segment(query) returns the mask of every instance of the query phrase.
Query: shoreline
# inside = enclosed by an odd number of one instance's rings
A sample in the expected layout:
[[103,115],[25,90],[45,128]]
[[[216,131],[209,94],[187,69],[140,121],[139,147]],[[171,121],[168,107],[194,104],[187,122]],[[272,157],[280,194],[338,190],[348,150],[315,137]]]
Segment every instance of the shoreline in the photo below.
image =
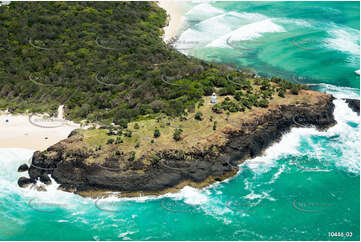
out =
[[[0,111],[0,148],[17,148],[43,151],[62,140],[66,139],[73,130],[80,128],[80,125],[66,120],[60,115],[56,118],[44,118],[47,116],[26,114],[14,114],[4,111]],[[62,110],[59,113],[61,114]],[[62,109],[62,107],[58,108]]]
[[[189,186],[200,189],[235,176],[239,170],[238,165],[250,158],[261,156],[267,148],[282,139],[284,133],[289,131],[292,127],[308,125],[313,125],[320,130],[324,130],[335,124],[333,116],[334,107],[332,95],[318,93],[313,91],[305,90],[300,93],[298,99],[307,101],[286,103],[274,103],[268,108],[272,112],[265,111],[252,116],[248,123],[253,124],[243,128],[239,125],[235,127],[227,124],[221,131],[227,135],[226,141],[216,147],[211,143],[199,149],[187,151],[187,156],[180,157],[178,152],[168,152],[168,150],[160,150],[158,162],[151,162],[141,163],[149,158],[142,156],[129,164],[139,164],[139,168],[130,166],[124,172],[116,172],[106,169],[100,169],[95,162],[87,162],[88,157],[94,157],[95,153],[91,149],[81,155],[82,165],[79,170],[79,164],[74,162],[71,152],[76,151],[85,145],[82,133],[75,133],[69,138],[51,147],[51,153],[35,152],[32,162],[42,169],[35,167],[30,168],[28,172],[30,178],[28,182],[40,179],[47,180],[50,175],[59,185],[60,190],[74,193],[84,197],[100,198],[114,193],[120,193],[122,197],[136,197],[140,195],[161,195],[178,191],[184,187]],[[180,169],[174,169],[190,159],[194,156],[191,166]],[[77,178],[68,177],[69,170],[77,169]],[[170,167],[160,165],[166,160],[172,160],[174,164]],[[70,155],[59,163],[59,158],[68,150]],[[297,123],[294,119],[295,115],[302,118]]]
[[183,24],[183,16],[180,10],[179,4],[181,4],[177,1],[173,0],[162,0],[157,2],[157,5],[162,8],[167,12],[168,18],[168,24],[167,26],[163,28],[164,32],[164,34],[162,37],[164,41],[166,43],[170,41],[174,38],[175,38]]

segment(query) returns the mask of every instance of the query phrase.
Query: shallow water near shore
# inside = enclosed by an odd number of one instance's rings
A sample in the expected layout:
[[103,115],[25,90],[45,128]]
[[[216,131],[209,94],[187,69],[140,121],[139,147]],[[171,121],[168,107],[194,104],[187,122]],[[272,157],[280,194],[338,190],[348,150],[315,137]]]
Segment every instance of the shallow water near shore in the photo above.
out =
[[[353,73],[359,66],[359,56],[354,53],[354,47],[359,48],[359,37],[354,41],[354,31],[359,31],[359,3],[337,4],[325,1],[321,6],[314,3],[297,3],[298,7],[289,8],[287,3],[254,3],[216,2],[215,3],[190,3],[186,17],[192,20],[180,36],[186,36],[188,30],[215,28],[214,21],[223,23],[218,31],[234,31],[240,24],[247,25],[252,19],[264,21],[264,16],[273,16],[282,20],[265,21],[274,32],[259,31],[252,36],[262,35],[258,42],[247,41],[241,44],[233,40],[238,49],[263,45],[262,36],[270,40],[280,40],[278,47],[264,47],[242,58],[230,48],[204,47],[210,43],[199,43],[186,51],[204,60],[206,52],[216,55],[216,61],[246,65],[260,74],[267,73],[306,83],[313,83],[312,89],[332,94],[336,97],[334,114],[337,124],[325,131],[318,131],[313,127],[294,128],[277,143],[268,148],[263,156],[249,160],[240,166],[240,172],[234,177],[201,190],[186,187],[179,192],[156,197],[152,196],[126,199],[112,197],[96,200],[57,190],[55,181],[44,192],[28,189],[22,189],[17,186],[17,180],[22,174],[17,172],[18,165],[28,163],[34,150],[14,149],[0,149],[0,240],[283,240],[360,240],[360,192],[360,155],[359,116],[351,110],[342,98],[360,99],[359,88],[359,77]],[[334,40],[318,42],[311,40],[286,41],[285,34],[304,33],[306,21],[322,28],[322,20],[330,24],[331,18],[336,26],[344,28],[335,32]],[[336,34],[345,32],[352,36],[342,40],[354,43],[337,45],[341,40]],[[233,11],[248,19],[243,20],[238,16],[218,16]],[[322,46],[311,57],[307,50],[315,46]],[[328,232],[343,232],[344,237],[332,237]],[[183,38],[183,44],[195,43]],[[270,9],[273,4],[278,7]],[[293,19],[300,21],[295,24]]]
[[360,6],[358,2],[299,2],[290,4],[286,2],[227,2],[199,3],[186,3],[185,8],[191,9],[185,13],[185,25],[182,32],[178,37],[178,41],[175,46],[184,53],[209,61],[232,64],[237,67],[248,67],[260,75],[279,76],[292,81],[298,81],[304,83],[327,83],[339,86],[360,88],[359,76],[354,72],[360,69],[360,60],[359,56],[360,50],[360,25],[359,18]]

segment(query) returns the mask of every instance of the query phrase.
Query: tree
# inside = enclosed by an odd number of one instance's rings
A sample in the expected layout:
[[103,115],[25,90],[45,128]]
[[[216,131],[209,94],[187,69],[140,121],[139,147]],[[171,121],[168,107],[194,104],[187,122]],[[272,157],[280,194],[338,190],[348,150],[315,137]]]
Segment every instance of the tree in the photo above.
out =
[[139,129],[140,127],[138,123],[135,123],[134,128],[135,129]]
[[214,132],[216,130],[217,122],[218,121],[214,121],[213,128]]

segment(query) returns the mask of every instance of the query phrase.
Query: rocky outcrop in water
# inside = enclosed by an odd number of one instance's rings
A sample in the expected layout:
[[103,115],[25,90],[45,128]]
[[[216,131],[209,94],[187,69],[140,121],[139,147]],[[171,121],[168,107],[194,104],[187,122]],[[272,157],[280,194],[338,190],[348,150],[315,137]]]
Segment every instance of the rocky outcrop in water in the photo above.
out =
[[360,100],[354,99],[344,99],[350,108],[355,112],[357,112],[358,115],[360,115]]
[[28,170],[29,168],[27,164],[22,164],[20,167],[19,165],[18,172],[24,172]]
[[20,177],[18,180],[18,185],[21,187],[26,187],[31,184],[34,184],[35,182],[35,181],[29,178],[24,177]]
[[[230,122],[222,131],[227,138],[227,142],[221,145],[213,144],[201,150],[196,148],[188,152],[180,150],[164,150],[151,157],[141,157],[132,161],[124,161],[122,168],[105,163],[100,164],[84,162],[86,159],[94,155],[91,151],[80,148],[74,149],[81,146],[83,139],[81,134],[74,132],[66,139],[50,147],[44,152],[35,151],[29,171],[30,180],[50,181],[46,178],[49,174],[65,190],[79,193],[91,191],[117,191],[127,193],[143,192],[156,194],[162,191],[185,184],[209,184],[213,182],[222,180],[234,174],[238,171],[237,165],[246,159],[259,155],[272,143],[279,140],[284,133],[289,131],[291,127],[305,127],[310,125],[323,129],[335,124],[333,113],[334,107],[332,95],[320,94],[318,102],[311,105],[307,102],[284,105],[280,105],[273,109],[269,109],[266,114],[255,118],[247,123]],[[68,147],[73,147],[72,151]]]

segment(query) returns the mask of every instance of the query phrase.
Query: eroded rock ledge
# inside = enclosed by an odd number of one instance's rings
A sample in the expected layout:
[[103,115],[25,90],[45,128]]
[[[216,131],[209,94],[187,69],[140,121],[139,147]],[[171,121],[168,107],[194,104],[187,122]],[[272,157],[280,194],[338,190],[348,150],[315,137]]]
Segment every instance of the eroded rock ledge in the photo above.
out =
[[[28,171],[30,178],[27,182],[39,180],[45,183],[49,183],[49,175],[65,190],[87,196],[98,197],[110,191],[116,191],[130,196],[138,194],[158,194],[180,188],[186,185],[201,187],[208,185],[216,181],[220,181],[237,173],[238,169],[237,165],[247,159],[259,155],[272,143],[279,140],[283,134],[293,127],[307,126],[312,125],[320,129],[324,129],[336,123],[333,116],[334,105],[332,95],[318,94],[318,102],[310,104],[306,102],[270,107],[264,115],[255,117],[253,121],[239,126],[233,124],[223,127],[222,131],[228,142],[219,145],[214,143],[203,149],[194,149],[188,152],[180,150],[165,150],[158,152],[156,156],[148,157],[143,156],[133,161],[125,161],[121,169],[109,166],[105,167],[96,163],[88,163],[84,161],[93,155],[91,151],[68,152],[68,147],[83,141],[82,135],[74,131],[68,138],[50,147],[44,152],[35,152],[32,159],[32,164]],[[24,185],[24,177],[20,185]]]

